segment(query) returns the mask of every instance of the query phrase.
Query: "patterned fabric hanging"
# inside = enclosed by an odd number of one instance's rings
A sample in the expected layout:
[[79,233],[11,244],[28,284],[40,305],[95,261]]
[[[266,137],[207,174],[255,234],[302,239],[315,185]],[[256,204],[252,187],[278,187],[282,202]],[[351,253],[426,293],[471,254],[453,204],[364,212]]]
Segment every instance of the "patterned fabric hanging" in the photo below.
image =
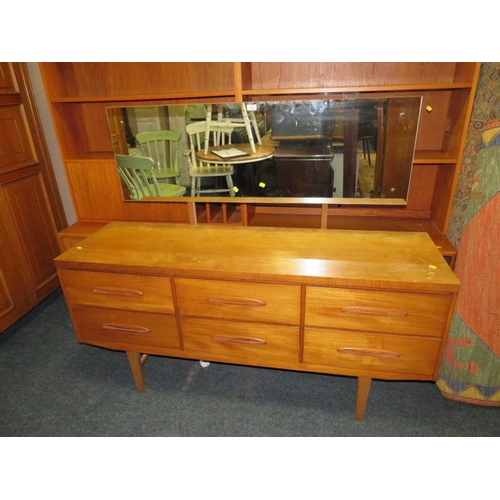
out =
[[466,141],[460,177],[458,181],[448,236],[458,249],[455,271],[461,286],[437,383],[443,395],[450,399],[480,405],[500,406],[500,90],[500,63],[483,63]]

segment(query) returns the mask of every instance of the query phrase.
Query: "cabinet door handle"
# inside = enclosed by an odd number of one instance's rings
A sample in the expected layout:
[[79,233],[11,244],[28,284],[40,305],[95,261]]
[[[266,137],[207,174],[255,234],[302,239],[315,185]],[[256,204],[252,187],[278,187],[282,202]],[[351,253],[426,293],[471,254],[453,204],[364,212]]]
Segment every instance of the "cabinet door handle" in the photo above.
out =
[[369,356],[383,358],[396,358],[400,357],[400,354],[395,352],[378,350],[376,349],[365,349],[353,347],[345,347],[337,349],[337,352],[344,354],[348,354],[365,356]]
[[210,303],[222,305],[250,306],[265,306],[266,302],[261,300],[255,299],[238,299],[216,298],[209,298],[208,301]]
[[216,336],[212,336],[212,340],[220,342],[234,343],[247,344],[253,344],[251,345],[260,344],[266,344],[266,341],[262,339],[250,337],[241,337],[243,336],[236,337]]
[[131,326],[115,324],[103,324],[102,327],[104,329],[119,331],[122,331],[136,333],[149,333],[150,331],[151,330],[145,327],[135,326]]
[[97,287],[92,290],[93,293],[112,295],[132,297],[138,297],[143,295],[143,292],[139,291],[139,290],[119,288],[109,287]]
[[382,308],[362,306],[349,306],[341,308],[342,312],[349,314],[374,315],[375,316],[400,317],[404,317],[408,315],[406,311],[395,309]]

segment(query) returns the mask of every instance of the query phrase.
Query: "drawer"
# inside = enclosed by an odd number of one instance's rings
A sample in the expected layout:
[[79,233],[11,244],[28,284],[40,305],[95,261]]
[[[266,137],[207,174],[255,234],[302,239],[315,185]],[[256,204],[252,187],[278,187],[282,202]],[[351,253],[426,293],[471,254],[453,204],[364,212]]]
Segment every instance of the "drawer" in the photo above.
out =
[[164,277],[81,271],[63,269],[58,272],[68,304],[75,304],[133,310],[169,313],[174,313],[174,308],[171,287],[170,278]]
[[175,316],[145,312],[127,311],[122,311],[107,309],[92,308],[73,306],[71,309],[75,330],[80,341],[87,343],[94,343],[112,348],[127,350],[128,347],[136,347],[141,346],[146,348],[149,346],[180,349],[179,337],[175,320]]
[[305,324],[309,326],[326,327],[332,328],[433,336],[442,336],[445,327],[452,298],[451,294],[435,294],[378,290],[363,290],[334,288],[308,287],[306,293]]
[[299,355],[299,328],[291,326],[236,322],[182,317],[181,326],[184,350],[199,353],[202,360],[204,355],[213,355],[215,360],[257,365],[272,364],[272,360],[297,363]]
[[227,281],[181,278],[175,278],[175,284],[180,315],[198,316],[227,319],[298,325],[300,320],[300,286],[262,283]]
[[431,377],[433,373],[440,347],[440,340],[435,338],[420,338],[381,334],[370,334],[359,332],[350,332],[311,328],[306,328],[304,334],[303,362],[309,364],[364,370],[375,370],[394,373],[400,373]]

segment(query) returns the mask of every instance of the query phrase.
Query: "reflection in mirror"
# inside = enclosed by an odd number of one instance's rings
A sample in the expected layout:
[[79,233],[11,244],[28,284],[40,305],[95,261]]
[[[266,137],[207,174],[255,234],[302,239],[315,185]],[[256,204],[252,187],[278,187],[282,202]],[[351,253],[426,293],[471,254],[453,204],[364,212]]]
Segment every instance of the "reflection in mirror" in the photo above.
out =
[[[407,198],[421,105],[421,97],[390,97],[386,98],[340,99],[320,99],[305,101],[273,101],[267,102],[194,104],[108,108],[107,115],[115,154],[127,168],[117,165],[125,200],[143,200],[184,196],[223,197],[314,198],[328,198],[340,202],[346,199],[367,203],[374,199],[395,199],[403,204]],[[148,157],[151,168],[137,176],[136,160],[123,162],[123,156],[134,158]]]

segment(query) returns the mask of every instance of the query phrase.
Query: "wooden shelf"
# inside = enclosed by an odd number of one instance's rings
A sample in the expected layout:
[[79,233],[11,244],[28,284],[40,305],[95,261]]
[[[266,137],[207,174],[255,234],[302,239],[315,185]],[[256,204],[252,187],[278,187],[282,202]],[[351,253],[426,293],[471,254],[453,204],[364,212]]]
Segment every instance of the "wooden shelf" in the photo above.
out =
[[359,86],[331,87],[325,88],[321,87],[313,88],[300,88],[247,90],[242,90],[243,96],[280,96],[292,94],[299,94],[308,95],[315,94],[325,96],[325,94],[341,95],[350,94],[356,94],[360,92],[367,93],[372,93],[403,92],[407,91],[411,92],[420,91],[437,91],[463,89],[470,89],[473,83],[469,82],[467,83],[433,84],[423,85],[391,85],[382,87],[378,86]]
[[413,164],[417,165],[440,164],[453,164],[457,163],[457,156],[449,157],[449,152],[439,151],[416,151],[413,161]]
[[56,103],[89,103],[112,102],[129,102],[157,101],[160,103],[167,101],[204,99],[205,103],[207,99],[214,98],[227,98],[234,101],[234,91],[221,91],[219,92],[198,92],[170,94],[150,94],[134,95],[133,101],[131,101],[130,96],[124,95],[98,97],[94,96],[84,97],[62,97],[56,98],[51,102]]

